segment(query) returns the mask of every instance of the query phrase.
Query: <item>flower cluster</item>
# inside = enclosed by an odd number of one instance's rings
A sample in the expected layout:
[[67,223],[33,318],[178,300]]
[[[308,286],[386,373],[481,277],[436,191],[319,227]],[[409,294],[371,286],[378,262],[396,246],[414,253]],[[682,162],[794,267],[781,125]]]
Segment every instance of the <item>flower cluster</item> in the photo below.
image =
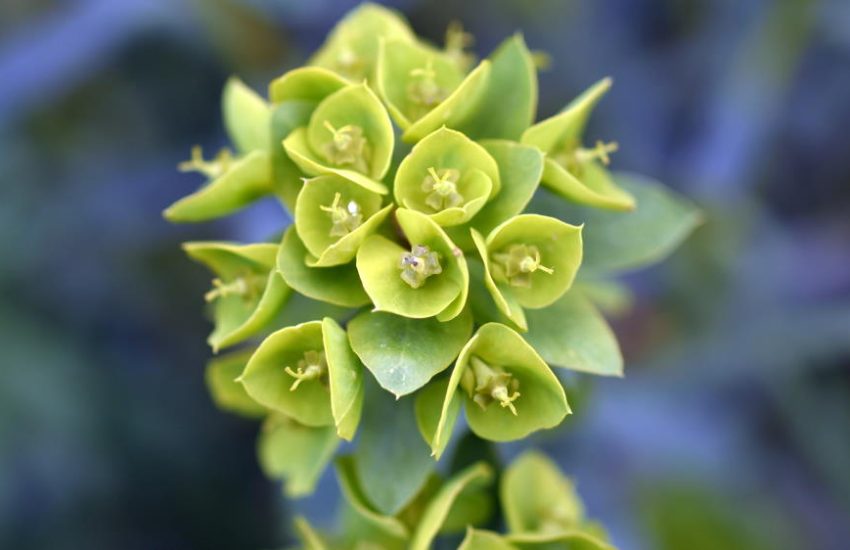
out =
[[[556,115],[536,123],[537,81],[534,57],[520,36],[513,36],[480,63],[466,50],[471,38],[457,26],[450,27],[444,49],[417,38],[399,15],[378,6],[365,3],[343,19],[310,61],[271,82],[266,100],[235,78],[226,83],[223,99],[224,121],[235,147],[206,160],[198,147],[179,169],[202,173],[208,183],[166,209],[165,216],[175,222],[204,221],[228,215],[263,197],[277,197],[295,220],[277,240],[267,243],[190,242],[184,250],[215,273],[207,295],[216,325],[208,340],[215,352],[247,343],[238,351],[219,356],[210,365],[207,376],[215,398],[224,408],[266,419],[258,450],[268,474],[285,479],[290,495],[307,494],[341,442],[363,432],[357,454],[336,461],[345,495],[387,535],[425,549],[446,519],[431,519],[428,533],[411,532],[435,502],[445,508],[471,478],[490,478],[487,468],[468,470],[460,479],[430,486],[425,475],[394,501],[367,486],[366,457],[378,431],[410,424],[438,460],[460,430],[461,408],[471,433],[488,441],[510,441],[559,425],[570,411],[565,391],[552,366],[616,376],[623,364],[614,339],[589,297],[605,294],[589,280],[580,286],[575,280],[583,259],[583,220],[548,216],[533,202],[544,192],[589,209],[628,212],[636,207],[635,197],[606,169],[617,144],[583,139],[588,117],[612,82],[607,78],[590,87]],[[494,534],[470,532],[465,548],[512,548],[510,541],[492,542]],[[559,533],[553,526],[576,511],[553,509],[531,532]],[[383,406],[387,391],[397,399]]]

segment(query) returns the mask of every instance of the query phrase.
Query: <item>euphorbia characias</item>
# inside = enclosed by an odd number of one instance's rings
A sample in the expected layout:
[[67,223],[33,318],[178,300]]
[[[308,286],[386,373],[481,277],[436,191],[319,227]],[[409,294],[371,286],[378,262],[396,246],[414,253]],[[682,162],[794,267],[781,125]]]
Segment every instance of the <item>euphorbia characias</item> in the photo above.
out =
[[[498,501],[491,483],[503,467],[490,442],[515,441],[562,424],[571,410],[563,383],[566,369],[607,376],[622,376],[622,360],[617,342],[595,304],[610,305],[626,291],[612,278],[620,271],[657,261],[672,250],[699,221],[691,204],[653,182],[608,170],[616,143],[584,139],[589,114],[612,83],[602,79],[555,115],[534,124],[538,93],[534,57],[519,34],[510,38],[477,65],[467,50],[471,37],[452,23],[443,49],[416,36],[398,13],[373,4],[363,4],[344,17],[306,66],[292,69],[270,83],[267,100],[237,79],[228,80],[223,96],[224,122],[234,146],[207,159],[197,147],[179,169],[203,174],[205,185],[165,210],[168,220],[194,223],[229,215],[262,198],[276,197],[295,221],[277,239],[263,243],[189,242],[186,253],[210,269],[214,277],[206,296],[216,325],[208,340],[217,356],[208,364],[207,383],[218,406],[244,416],[264,419],[257,450],[264,472],[283,481],[288,496],[310,494],[323,470],[334,461],[345,502],[342,530],[321,533],[300,517],[294,523],[304,548],[427,548],[440,536],[464,548],[611,548],[603,529],[587,521],[571,484],[543,454],[525,454],[502,473]],[[336,456],[341,440],[355,441],[347,454]]]

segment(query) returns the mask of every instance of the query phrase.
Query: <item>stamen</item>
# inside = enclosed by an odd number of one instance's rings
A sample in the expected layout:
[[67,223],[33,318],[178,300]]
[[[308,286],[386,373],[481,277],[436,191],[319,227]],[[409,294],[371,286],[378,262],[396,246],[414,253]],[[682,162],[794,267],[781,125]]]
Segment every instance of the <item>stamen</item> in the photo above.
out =
[[519,390],[519,381],[501,367],[489,365],[477,356],[472,356],[469,361],[471,369],[467,371],[472,373],[471,378],[465,374],[463,380],[467,387],[465,388],[472,397],[473,401],[484,410],[493,402],[498,402],[502,408],[508,408],[514,416],[518,415],[514,402],[521,396]]
[[437,74],[433,66],[433,61],[430,57],[426,63],[425,67],[413,69],[409,73],[411,80],[407,88],[407,93],[411,104],[410,109],[410,116],[415,119],[420,117],[432,109],[446,98],[448,94],[437,82],[436,78]]
[[467,71],[474,61],[474,56],[465,50],[469,49],[474,43],[474,38],[472,34],[464,30],[462,25],[458,20],[453,20],[448,24],[445,36],[445,54],[454,61],[457,66],[463,71]]
[[525,287],[530,287],[532,283],[531,275],[538,270],[550,275],[554,273],[554,269],[541,264],[541,256],[538,248],[534,245],[518,244],[512,244],[507,249],[492,255],[494,272],[497,277],[506,281],[512,286]]
[[212,280],[213,289],[204,294],[204,299],[208,302],[212,302],[221,298],[226,298],[229,296],[241,296],[248,300],[256,296],[263,284],[264,280],[256,275],[249,275],[238,277],[227,283],[218,278]]
[[330,215],[332,222],[332,227],[329,233],[330,237],[342,237],[353,231],[361,225],[363,217],[359,204],[353,200],[349,201],[345,206],[340,206],[341,198],[341,194],[336,192],[333,203],[329,206],[320,205],[320,209]]
[[417,245],[412,248],[411,252],[404,252],[401,256],[399,263],[402,280],[414,289],[419,288],[424,285],[428,277],[442,273],[442,268],[439,261],[439,255],[426,246],[421,245]]
[[302,359],[298,361],[296,370],[291,369],[288,365],[284,369],[287,374],[296,379],[290,387],[290,391],[295,391],[301,383],[312,380],[321,379],[327,374],[327,364],[324,352],[311,350],[305,352]]
[[559,152],[553,154],[552,158],[567,169],[570,173],[580,176],[583,170],[583,164],[591,161],[598,160],[605,166],[610,165],[610,154],[616,152],[619,147],[617,142],[609,142],[597,141],[594,147],[590,148],[584,148],[575,140],[569,140],[563,146]]
[[451,207],[456,207],[462,205],[464,201],[463,197],[457,190],[457,182],[460,177],[460,172],[455,169],[443,169],[439,173],[432,166],[428,170],[428,174],[424,179],[421,188],[424,192],[429,193],[426,197],[425,202],[428,206],[438,212]]
[[216,156],[210,160],[204,160],[201,146],[194,146],[191,151],[191,159],[178,164],[178,170],[182,172],[190,172],[195,171],[203,174],[210,179],[214,179],[225,173],[229,168],[233,159],[231,151],[226,148],[222,148]]
[[579,163],[598,159],[606,166],[610,164],[610,159],[609,154],[617,151],[619,147],[617,142],[610,142],[606,143],[600,140],[598,140],[593,148],[589,149],[581,148],[576,149],[574,154],[576,159]]
[[368,158],[370,151],[368,143],[361,127],[354,125],[345,125],[337,129],[326,119],[322,125],[333,135],[332,140],[324,145],[324,154],[330,162],[339,166],[350,166],[355,170],[362,173],[368,173]]

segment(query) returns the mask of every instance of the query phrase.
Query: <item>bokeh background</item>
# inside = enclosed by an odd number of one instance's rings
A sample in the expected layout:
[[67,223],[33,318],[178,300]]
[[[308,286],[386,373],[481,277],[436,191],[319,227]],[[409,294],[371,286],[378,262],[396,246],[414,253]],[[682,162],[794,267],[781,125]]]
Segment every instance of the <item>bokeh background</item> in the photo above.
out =
[[[613,320],[627,358],[627,378],[597,382],[578,413],[557,434],[535,440],[574,477],[592,515],[605,523],[622,549],[847,549],[850,543],[850,3],[843,0],[466,0],[458,2],[400,0],[389,3],[406,14],[419,33],[440,43],[448,21],[458,18],[476,37],[475,51],[485,56],[504,36],[522,29],[530,46],[550,53],[553,67],[541,76],[540,116],[552,114],[597,78],[611,74],[616,84],[592,120],[591,134],[621,143],[613,166],[649,174],[699,202],[707,223],[665,264],[625,278],[635,292],[633,309]],[[196,142],[211,150],[225,144],[218,101],[225,78],[234,72],[256,88],[304,60],[353,2],[329,0],[4,0],[0,5],[0,548],[31,549],[195,549],[270,548],[290,542],[287,512],[293,506],[325,520],[333,510],[334,482],[325,478],[316,497],[291,504],[259,472],[254,455],[255,425],[215,410],[202,383],[208,325],[201,312],[209,275],[181,255],[179,241],[204,238],[263,239],[287,221],[273,201],[212,225],[173,226],[162,221],[160,210],[198,185],[198,178],[174,170]]]

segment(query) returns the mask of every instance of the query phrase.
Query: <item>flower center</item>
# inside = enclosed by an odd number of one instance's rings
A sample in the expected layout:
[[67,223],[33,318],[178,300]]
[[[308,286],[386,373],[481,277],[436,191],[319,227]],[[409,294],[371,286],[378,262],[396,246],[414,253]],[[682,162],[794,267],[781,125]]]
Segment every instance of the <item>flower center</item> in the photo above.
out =
[[442,273],[442,268],[439,261],[439,255],[426,246],[421,245],[417,245],[412,248],[411,252],[404,252],[401,256],[399,265],[402,280],[414,289],[419,288],[423,285],[428,277]]
[[616,152],[619,147],[617,142],[605,142],[598,140],[593,148],[588,148],[580,147],[575,140],[570,140],[564,146],[561,151],[552,156],[554,160],[563,166],[570,172],[577,175],[582,174],[582,165],[588,162],[597,160],[606,166],[610,164],[610,154]]
[[229,169],[233,159],[232,154],[228,148],[222,148],[216,156],[210,160],[204,160],[201,146],[194,146],[191,151],[191,158],[178,164],[178,170],[182,172],[198,172],[203,174],[212,180],[217,178],[225,173]]
[[531,287],[531,275],[539,270],[547,274],[553,274],[554,270],[541,264],[541,256],[538,248],[534,245],[518,244],[512,244],[506,249],[499,253],[493,253],[495,271],[512,286],[525,287]]
[[428,173],[422,183],[421,189],[428,194],[425,199],[425,203],[434,210],[439,212],[447,208],[460,206],[464,202],[464,198],[457,190],[457,182],[460,177],[460,172],[455,169],[442,169],[439,172],[432,167],[427,170]]
[[265,283],[265,278],[255,274],[246,274],[248,275],[238,276],[227,282],[215,277],[212,281],[213,288],[206,293],[204,297],[206,302],[212,302],[219,299],[231,296],[242,296],[246,301],[250,301],[259,295]]
[[454,61],[457,66],[464,72],[468,70],[475,60],[474,56],[467,51],[474,43],[474,38],[472,34],[464,30],[460,22],[455,20],[450,22],[447,28],[445,36],[445,54]]
[[332,237],[342,237],[353,231],[362,224],[363,218],[362,212],[358,203],[353,200],[348,201],[344,206],[340,204],[342,202],[340,193],[336,193],[333,202],[330,206],[321,205],[320,209],[325,212],[331,217],[332,225],[329,235]]
[[298,361],[295,371],[288,366],[285,367],[285,373],[296,379],[290,387],[290,391],[294,391],[304,382],[320,379],[321,381],[326,376],[327,370],[327,364],[324,351],[317,351],[312,350],[304,352],[303,359]]
[[350,78],[356,80],[363,76],[364,65],[360,57],[349,46],[345,45],[340,48],[334,64],[337,71]]
[[411,104],[411,116],[415,119],[420,117],[432,109],[446,98],[448,94],[437,82],[436,77],[436,72],[433,67],[433,61],[429,58],[424,67],[414,69],[409,72],[410,81],[407,87],[407,94]]
[[464,372],[463,385],[470,396],[484,411],[492,402],[498,402],[502,408],[508,408],[515,417],[518,413],[514,403],[521,395],[519,391],[519,380],[514,377],[502,367],[490,365],[477,356],[472,356],[469,360],[469,368]]
[[354,125],[345,125],[337,130],[327,119],[323,125],[332,135],[332,140],[324,145],[324,154],[330,162],[338,166],[350,166],[355,170],[362,173],[368,173],[367,159],[369,152],[369,145],[361,127]]

